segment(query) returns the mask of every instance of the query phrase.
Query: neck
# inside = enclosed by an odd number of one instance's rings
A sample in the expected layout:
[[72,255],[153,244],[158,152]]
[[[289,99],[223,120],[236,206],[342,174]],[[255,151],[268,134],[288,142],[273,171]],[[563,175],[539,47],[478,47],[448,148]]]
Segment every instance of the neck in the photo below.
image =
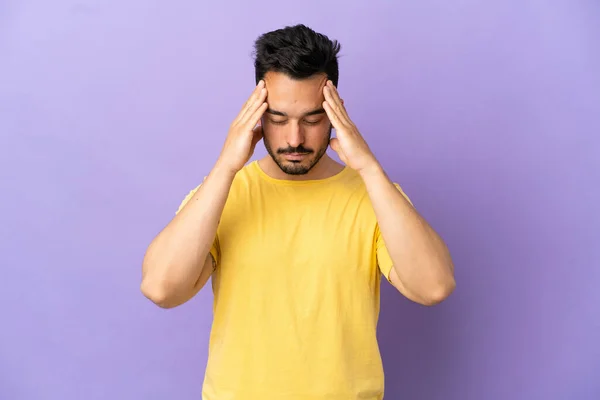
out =
[[275,179],[300,181],[307,180],[316,180],[325,179],[335,175],[342,171],[345,166],[337,162],[326,154],[324,154],[316,165],[307,173],[303,175],[289,175],[282,171],[269,155],[266,156],[259,160],[258,163],[262,170],[268,175]]

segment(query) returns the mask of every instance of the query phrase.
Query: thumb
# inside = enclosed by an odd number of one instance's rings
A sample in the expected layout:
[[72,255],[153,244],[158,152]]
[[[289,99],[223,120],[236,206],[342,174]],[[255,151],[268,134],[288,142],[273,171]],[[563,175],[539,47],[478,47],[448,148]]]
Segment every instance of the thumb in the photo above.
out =
[[258,142],[262,139],[263,135],[262,124],[261,126],[260,120],[257,125],[253,130],[253,135],[252,139],[251,148],[254,149],[254,148]]
[[337,138],[332,138],[331,140],[330,138],[330,143],[329,143],[331,148],[337,153],[339,153],[340,148],[339,141]]
[[261,121],[259,120],[257,124],[253,129],[253,140],[254,140],[258,141],[263,135],[263,130]]

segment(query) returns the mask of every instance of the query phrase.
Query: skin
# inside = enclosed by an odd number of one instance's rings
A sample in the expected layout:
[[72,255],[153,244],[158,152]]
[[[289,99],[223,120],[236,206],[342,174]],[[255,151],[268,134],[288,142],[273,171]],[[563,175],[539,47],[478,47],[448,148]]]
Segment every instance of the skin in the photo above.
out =
[[[269,106],[262,118],[262,124],[265,147],[270,155],[260,160],[259,164],[266,173],[278,179],[299,180],[306,180],[319,179],[334,175],[342,170],[343,166],[336,162],[326,154],[330,139],[332,126],[323,107],[323,103],[325,99],[323,91],[327,82],[327,76],[319,75],[301,81],[292,79],[283,74],[268,72],[265,77],[265,82],[268,94],[267,99]],[[287,153],[295,151],[310,152],[298,160],[289,160]]]
[[[189,300],[204,286],[215,267],[214,261],[209,253],[230,188],[236,173],[247,163],[259,141],[263,139],[269,155],[258,161],[263,172],[277,179],[302,180],[324,179],[338,173],[345,167],[327,155],[326,150],[331,147],[345,164],[359,173],[365,183],[385,242],[394,265],[389,278],[393,286],[409,299],[424,305],[438,304],[450,295],[455,288],[454,269],[448,249],[440,237],[403,196],[388,177],[357,128],[350,119],[337,90],[325,75],[316,75],[308,79],[294,80],[281,73],[269,72],[257,86],[232,123],[219,158],[208,176],[192,198],[150,244],[144,258],[141,289],[144,295],[161,307],[168,308],[177,306]],[[336,138],[331,138],[332,126],[336,132]]]
[[364,181],[377,218],[381,233],[393,263],[393,267],[390,274],[390,281],[395,288],[409,299],[424,305],[438,304],[449,296],[455,288],[454,269],[453,263],[447,247],[441,238],[400,192],[388,177],[357,128],[350,118],[334,85],[329,81],[324,89],[325,100],[323,106],[336,132],[336,138],[331,140],[331,147],[345,164],[357,171]]

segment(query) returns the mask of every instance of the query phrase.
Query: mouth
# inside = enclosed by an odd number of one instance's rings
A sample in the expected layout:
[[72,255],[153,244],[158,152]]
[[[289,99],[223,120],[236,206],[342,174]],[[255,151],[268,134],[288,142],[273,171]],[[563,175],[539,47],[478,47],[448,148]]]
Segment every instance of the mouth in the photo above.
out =
[[300,161],[310,154],[308,153],[285,153],[284,156],[287,160],[292,161]]

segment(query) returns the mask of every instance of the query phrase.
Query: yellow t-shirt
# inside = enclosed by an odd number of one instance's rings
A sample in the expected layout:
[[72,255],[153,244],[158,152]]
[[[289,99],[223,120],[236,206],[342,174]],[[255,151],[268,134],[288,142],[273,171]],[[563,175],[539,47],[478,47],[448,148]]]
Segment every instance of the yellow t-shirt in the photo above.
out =
[[[212,277],[214,319],[210,336],[208,359],[203,389],[203,400],[374,400],[383,398],[384,376],[376,335],[376,328],[380,305],[380,285],[382,273],[388,279],[393,264],[383,242],[369,197],[361,177],[348,167],[335,176],[323,180],[301,181],[277,180],[265,174],[254,160],[235,176],[221,219],[211,253],[218,264]],[[184,200],[179,209],[194,195],[195,188]]]

